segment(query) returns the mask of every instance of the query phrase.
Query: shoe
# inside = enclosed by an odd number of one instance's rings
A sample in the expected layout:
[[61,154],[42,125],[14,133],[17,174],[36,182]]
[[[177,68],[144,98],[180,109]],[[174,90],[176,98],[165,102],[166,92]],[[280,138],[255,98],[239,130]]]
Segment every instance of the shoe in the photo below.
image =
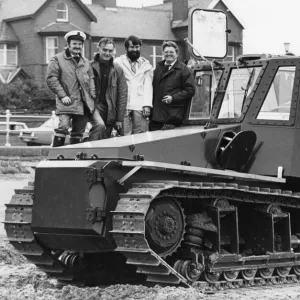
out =
[[60,147],[64,145],[65,141],[65,136],[54,136],[52,147]]

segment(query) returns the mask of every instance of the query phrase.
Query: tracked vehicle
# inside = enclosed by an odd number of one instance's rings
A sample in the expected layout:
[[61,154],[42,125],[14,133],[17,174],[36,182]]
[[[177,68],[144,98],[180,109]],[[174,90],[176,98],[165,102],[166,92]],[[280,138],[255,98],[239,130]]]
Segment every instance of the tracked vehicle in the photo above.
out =
[[[123,282],[129,279],[155,283],[188,285],[203,283],[215,287],[249,286],[257,284],[275,284],[287,282],[298,282],[300,274],[300,155],[300,108],[299,104],[300,58],[293,56],[242,56],[235,62],[203,62],[193,65],[191,69],[195,75],[196,93],[191,103],[183,126],[171,130],[150,132],[51,149],[48,159],[39,163],[35,171],[35,181],[23,189],[17,190],[10,203],[6,205],[5,226],[9,242],[27,258],[48,274],[66,282],[81,284],[102,284]],[[203,14],[212,20],[223,20],[219,12],[209,12],[197,9],[190,12],[191,27],[197,28]],[[195,46],[195,33],[191,32],[192,42]]]

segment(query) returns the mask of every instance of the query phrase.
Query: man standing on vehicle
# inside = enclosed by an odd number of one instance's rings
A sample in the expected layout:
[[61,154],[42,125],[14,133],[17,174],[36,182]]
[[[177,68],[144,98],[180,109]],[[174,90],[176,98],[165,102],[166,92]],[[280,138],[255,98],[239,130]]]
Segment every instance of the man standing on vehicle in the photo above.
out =
[[124,43],[127,54],[119,57],[115,59],[115,62],[121,66],[125,74],[128,86],[128,97],[127,108],[124,119],[124,135],[140,133],[144,132],[148,130],[148,124],[147,119],[150,115],[152,104],[152,89],[153,69],[148,60],[140,56],[141,47],[142,43],[140,39],[135,36],[129,36]]
[[94,73],[96,92],[96,98],[95,102],[96,108],[90,119],[92,126],[89,135],[89,140],[92,141],[111,137],[113,126],[120,134],[122,127],[127,101],[127,85],[123,70],[120,66],[114,63],[113,56],[115,52],[115,43],[109,38],[102,38],[98,44],[98,52],[95,56],[91,64]]
[[55,130],[55,134],[53,142],[53,147],[63,146],[71,125],[70,144],[75,144],[80,142],[88,120],[88,115],[94,112],[94,107],[95,89],[93,72],[88,60],[82,57],[81,53],[86,36],[82,31],[70,31],[64,37],[67,42],[68,48],[64,51],[54,56],[50,61],[47,69],[46,82],[50,90],[57,96],[56,104],[57,108],[56,113],[59,118],[59,125]]
[[177,44],[171,41],[167,41],[162,44],[164,61],[158,62],[154,73],[153,86],[153,108],[150,126],[150,131],[164,129],[171,129],[181,125],[187,108],[190,101],[194,95],[195,91],[194,80],[193,76],[189,68],[178,60],[178,56],[179,50]]

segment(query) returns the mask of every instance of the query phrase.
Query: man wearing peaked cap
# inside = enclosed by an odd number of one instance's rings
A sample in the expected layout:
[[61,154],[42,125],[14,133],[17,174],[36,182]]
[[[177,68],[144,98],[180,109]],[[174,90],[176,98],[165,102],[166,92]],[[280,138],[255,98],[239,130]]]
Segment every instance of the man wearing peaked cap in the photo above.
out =
[[55,134],[53,142],[53,147],[63,146],[65,141],[66,135],[69,134],[69,129],[71,126],[70,139],[70,144],[75,144],[80,142],[90,115],[94,112],[95,87],[93,70],[91,68],[88,60],[81,55],[82,50],[86,35],[80,31],[70,31],[64,36],[68,46],[66,50],[59,53],[53,57],[50,61],[47,69],[46,82],[50,90],[57,96],[56,104],[57,108],[56,113],[59,117],[59,125],[55,130]]
[[67,33],[64,37],[67,42],[70,40],[77,40],[82,41],[82,42],[86,40],[86,36],[85,33],[84,33],[80,31],[71,31]]

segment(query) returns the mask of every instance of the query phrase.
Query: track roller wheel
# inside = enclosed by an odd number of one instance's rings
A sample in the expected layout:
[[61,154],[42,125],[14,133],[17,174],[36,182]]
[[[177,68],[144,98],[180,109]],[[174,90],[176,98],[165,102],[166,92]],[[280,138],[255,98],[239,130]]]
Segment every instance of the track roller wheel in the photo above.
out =
[[186,260],[181,266],[180,271],[181,275],[182,275],[187,279],[192,282],[194,282],[198,280],[201,274],[201,270],[197,269],[197,264],[189,260]]
[[238,278],[239,273],[240,272],[236,270],[234,271],[224,271],[223,274],[225,280],[229,282],[236,280],[237,276]]
[[279,276],[283,278],[284,278],[290,273],[291,267],[278,267],[277,266],[276,271],[278,275]]
[[253,280],[255,277],[257,270],[258,269],[245,269],[247,270],[242,270],[241,272],[243,279],[248,280]]
[[146,216],[146,238],[151,249],[163,258],[175,252],[180,245],[182,241],[185,230],[185,217],[182,209],[180,205],[175,199],[165,197],[154,200],[151,204]]
[[292,269],[294,274],[295,274],[299,276],[300,276],[300,266],[293,266]]
[[179,273],[180,273],[181,267],[184,262],[184,260],[177,260],[174,265],[173,267],[175,270],[176,271]]
[[267,279],[271,277],[274,271],[274,268],[263,268],[258,270],[260,277],[263,277],[261,278]]
[[213,272],[205,271],[203,274],[205,280],[209,283],[216,283],[219,279],[222,273],[223,272]]

